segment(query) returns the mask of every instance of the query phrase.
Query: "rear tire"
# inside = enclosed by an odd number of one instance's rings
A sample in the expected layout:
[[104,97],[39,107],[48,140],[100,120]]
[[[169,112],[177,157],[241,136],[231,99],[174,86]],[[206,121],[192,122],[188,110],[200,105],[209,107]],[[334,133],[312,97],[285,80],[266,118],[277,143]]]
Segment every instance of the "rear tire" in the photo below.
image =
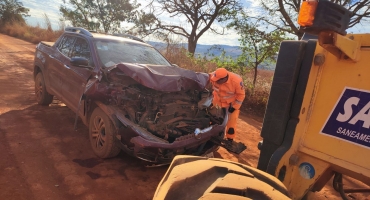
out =
[[50,104],[53,100],[53,95],[52,95],[47,92],[45,83],[43,75],[40,71],[36,76],[35,79],[35,93],[37,102],[39,105],[43,105],[46,106]]
[[103,158],[109,158],[117,156],[120,152],[120,148],[116,145],[114,141],[114,137],[116,137],[117,133],[117,129],[113,123],[103,110],[97,107],[93,112],[90,118],[89,125],[89,137],[91,146],[94,152],[98,157]]

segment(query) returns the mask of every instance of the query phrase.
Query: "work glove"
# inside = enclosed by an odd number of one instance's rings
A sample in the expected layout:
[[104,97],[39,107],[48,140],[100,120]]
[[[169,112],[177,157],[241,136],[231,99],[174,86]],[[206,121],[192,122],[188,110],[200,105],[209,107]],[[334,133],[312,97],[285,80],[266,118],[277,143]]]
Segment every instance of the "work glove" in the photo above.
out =
[[235,108],[231,105],[230,105],[228,110],[231,114],[232,113],[235,111]]
[[215,104],[212,103],[210,107],[212,108],[213,107],[217,108],[215,109],[220,109],[221,107],[219,105]]

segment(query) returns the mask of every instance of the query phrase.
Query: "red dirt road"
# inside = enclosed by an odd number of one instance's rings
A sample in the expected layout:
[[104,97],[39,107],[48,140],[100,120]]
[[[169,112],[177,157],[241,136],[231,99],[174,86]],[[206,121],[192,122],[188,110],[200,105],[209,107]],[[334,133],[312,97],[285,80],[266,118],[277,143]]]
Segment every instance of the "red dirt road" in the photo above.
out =
[[[14,200],[51,199],[55,200],[60,199],[151,199],[159,182],[168,167],[147,168],[143,162],[122,153],[116,158],[103,160],[96,157],[91,150],[88,138],[88,129],[80,121],[76,131],[73,130],[75,114],[68,108],[56,100],[48,107],[40,106],[36,104],[34,92],[34,85],[32,73],[33,69],[33,60],[35,45],[0,34],[0,156],[0,199]],[[239,120],[237,130],[239,131],[236,140],[243,141],[249,148],[238,156],[229,153],[222,149],[215,153],[216,157],[236,161],[256,167],[259,154],[257,144],[261,139],[259,135],[261,127],[261,119],[254,119],[250,116],[242,115]],[[312,195],[312,199],[339,198],[329,187],[318,194]]]

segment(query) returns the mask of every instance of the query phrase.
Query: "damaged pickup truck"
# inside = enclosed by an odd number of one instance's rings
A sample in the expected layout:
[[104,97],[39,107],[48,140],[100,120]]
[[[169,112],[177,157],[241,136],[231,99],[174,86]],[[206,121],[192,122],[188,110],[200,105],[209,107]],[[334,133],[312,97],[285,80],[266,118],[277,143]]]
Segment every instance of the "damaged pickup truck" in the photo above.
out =
[[81,28],[66,28],[64,34],[54,43],[42,42],[36,46],[34,69],[35,91],[38,104],[49,105],[55,96],[76,113],[76,123],[79,116],[89,128],[89,136],[91,145],[94,152],[98,157],[107,158],[116,156],[121,150],[140,159],[156,164],[170,163],[175,155],[183,154],[192,155],[204,155],[212,152],[221,145],[228,116],[224,110],[211,107],[212,95],[206,88],[208,81],[208,74],[190,71],[171,64],[154,48],[140,39],[129,35],[116,36],[93,33]]

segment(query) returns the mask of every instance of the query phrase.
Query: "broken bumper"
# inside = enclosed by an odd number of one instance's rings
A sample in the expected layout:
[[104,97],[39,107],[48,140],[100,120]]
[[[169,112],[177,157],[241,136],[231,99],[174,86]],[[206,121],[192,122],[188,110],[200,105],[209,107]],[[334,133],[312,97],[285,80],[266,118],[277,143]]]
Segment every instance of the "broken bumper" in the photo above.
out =
[[[223,123],[220,125],[213,125],[207,128],[201,130],[196,128],[195,133],[190,134],[177,138],[174,142],[170,143],[166,143],[149,140],[139,136],[132,138],[130,142],[134,144],[134,150],[133,154],[140,159],[151,162],[156,163],[170,163],[175,156],[180,154],[203,155],[213,151],[220,146],[211,142],[211,137],[219,137],[223,138],[224,134],[225,127],[228,120],[228,114],[226,113]],[[208,146],[206,148],[206,142],[209,142]],[[186,151],[190,149],[194,150],[190,152]]]
[[[117,138],[118,145],[127,152],[140,159],[157,164],[170,163],[176,155],[203,155],[216,150],[220,145],[211,141],[212,138],[223,138],[226,125],[228,121],[228,114],[226,111],[222,125],[213,125],[207,128],[201,130],[199,129],[194,130],[194,133],[177,138],[174,142],[171,143],[155,136],[146,130],[126,118],[125,115],[116,108],[112,106],[107,106],[99,102],[96,103],[110,116],[115,116],[125,127],[127,131],[134,132],[136,136],[132,137],[129,141],[134,146],[129,148],[127,144],[122,143],[120,138]],[[112,118],[113,122],[114,118]]]

